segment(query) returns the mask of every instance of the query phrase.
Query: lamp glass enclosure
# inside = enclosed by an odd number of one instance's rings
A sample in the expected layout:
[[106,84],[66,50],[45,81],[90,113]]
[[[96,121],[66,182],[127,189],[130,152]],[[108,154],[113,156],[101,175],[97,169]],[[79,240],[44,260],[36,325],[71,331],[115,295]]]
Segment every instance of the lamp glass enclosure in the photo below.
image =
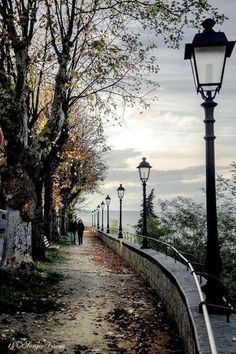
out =
[[101,207],[101,209],[104,210],[105,206],[105,204],[102,200]]
[[197,90],[198,92],[202,90],[206,92],[209,91],[213,91],[217,92],[221,88],[224,71],[225,62],[226,56],[225,57],[226,51],[226,47],[224,44],[223,46],[195,47],[193,52],[194,66],[194,75],[196,80],[197,86]]
[[146,160],[146,158],[144,157],[138,167],[140,179],[144,182],[146,182],[149,178],[151,166],[150,165]]
[[140,179],[143,181],[147,181],[149,179],[150,171],[150,167],[140,167],[139,170]]
[[106,205],[109,206],[110,205],[111,199],[108,194],[107,197],[105,199]]
[[123,199],[125,190],[122,185],[121,183],[118,189],[117,188],[118,197],[119,199]]

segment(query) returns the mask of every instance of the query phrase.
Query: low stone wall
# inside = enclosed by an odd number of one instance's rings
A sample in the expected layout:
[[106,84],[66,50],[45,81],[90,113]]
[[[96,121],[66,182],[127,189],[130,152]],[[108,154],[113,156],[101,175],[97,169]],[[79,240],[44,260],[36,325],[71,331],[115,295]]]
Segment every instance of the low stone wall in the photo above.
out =
[[[150,249],[140,249],[140,246],[122,239],[120,240],[109,234],[99,232],[98,235],[106,245],[112,249],[132,268],[157,292],[171,317],[175,319],[179,334],[183,341],[186,354],[209,353],[209,349],[206,337],[206,333],[203,333],[205,325],[201,314],[198,313],[198,308],[199,299],[197,299],[196,294],[192,294],[195,284],[191,275],[182,264],[169,257]],[[194,317],[198,317],[198,322],[201,328],[200,343],[195,324]],[[186,295],[191,292],[191,302]]]

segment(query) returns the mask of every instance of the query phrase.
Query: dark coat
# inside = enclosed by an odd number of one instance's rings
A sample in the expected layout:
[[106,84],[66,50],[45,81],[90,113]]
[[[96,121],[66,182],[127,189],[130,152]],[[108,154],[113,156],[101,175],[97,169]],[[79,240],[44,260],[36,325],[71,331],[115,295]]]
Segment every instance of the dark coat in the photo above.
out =
[[82,222],[78,222],[78,235],[83,235],[84,227],[85,229],[83,222],[81,221]]
[[70,220],[68,226],[68,231],[71,232],[76,232],[77,230],[77,222],[72,220]]

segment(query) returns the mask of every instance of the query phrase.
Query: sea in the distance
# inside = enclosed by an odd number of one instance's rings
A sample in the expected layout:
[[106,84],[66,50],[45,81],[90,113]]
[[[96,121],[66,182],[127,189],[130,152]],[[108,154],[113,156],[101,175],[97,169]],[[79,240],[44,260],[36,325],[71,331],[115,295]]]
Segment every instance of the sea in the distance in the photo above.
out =
[[[140,217],[140,212],[138,211],[129,211],[123,210],[122,215],[122,227],[128,231],[133,231],[133,227],[137,224],[138,220]],[[78,210],[77,213],[77,217],[82,219],[82,220],[86,226],[91,226],[92,224],[92,211],[88,210]],[[115,220],[119,223],[119,210],[110,210],[109,215],[109,219],[111,225],[114,219]],[[104,210],[104,227],[106,227],[106,220],[107,212],[108,211]],[[100,213],[100,218],[99,216],[100,222],[100,226],[101,224],[102,219],[101,214],[101,210]]]

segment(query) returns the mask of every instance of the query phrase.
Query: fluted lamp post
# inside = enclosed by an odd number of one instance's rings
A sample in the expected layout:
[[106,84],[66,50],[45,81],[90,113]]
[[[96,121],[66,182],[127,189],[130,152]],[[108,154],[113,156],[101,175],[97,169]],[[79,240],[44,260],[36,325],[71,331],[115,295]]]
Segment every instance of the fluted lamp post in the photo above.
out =
[[107,233],[110,233],[109,224],[109,208],[111,200],[111,199],[109,195],[107,195],[107,198],[106,196],[105,200],[107,207]]
[[104,201],[102,201],[101,206],[102,214],[102,218],[101,231],[104,231],[104,211],[105,205]]
[[[215,179],[215,161],[214,142],[215,138],[214,133],[214,108],[218,104],[214,102],[215,95],[221,90],[226,60],[231,54],[236,41],[228,41],[223,32],[215,32],[213,29],[215,21],[211,19],[206,19],[202,24],[204,29],[202,33],[196,34],[191,44],[186,44],[185,51],[185,55],[184,59],[190,59],[197,93],[200,92],[201,96],[204,101],[201,105],[204,109],[205,113],[205,129],[206,155],[206,201],[207,223],[207,242],[205,262],[204,261],[205,271],[212,277],[209,277],[206,284],[203,288],[206,295],[206,303],[216,305],[224,305],[223,295],[224,290],[219,284],[218,279],[223,268],[220,253],[217,222],[216,194]],[[213,306],[209,306],[209,310],[213,312],[218,311]]]
[[150,170],[152,166],[147,162],[145,157],[143,157],[141,162],[140,163],[137,167],[139,171],[139,175],[141,182],[142,180],[143,192],[143,214],[142,233],[143,238],[142,240],[142,244],[141,248],[148,248],[148,242],[147,235],[148,237],[147,222],[147,212],[146,193],[146,188],[147,180],[149,179],[150,171]]
[[122,200],[124,196],[125,189],[123,187],[121,183],[117,190],[119,201],[120,199],[120,212],[119,223],[119,227],[118,238],[123,238],[122,225]]
[[100,229],[100,220],[98,219],[100,219],[99,215],[100,209],[100,205],[98,205],[97,208],[97,229]]

